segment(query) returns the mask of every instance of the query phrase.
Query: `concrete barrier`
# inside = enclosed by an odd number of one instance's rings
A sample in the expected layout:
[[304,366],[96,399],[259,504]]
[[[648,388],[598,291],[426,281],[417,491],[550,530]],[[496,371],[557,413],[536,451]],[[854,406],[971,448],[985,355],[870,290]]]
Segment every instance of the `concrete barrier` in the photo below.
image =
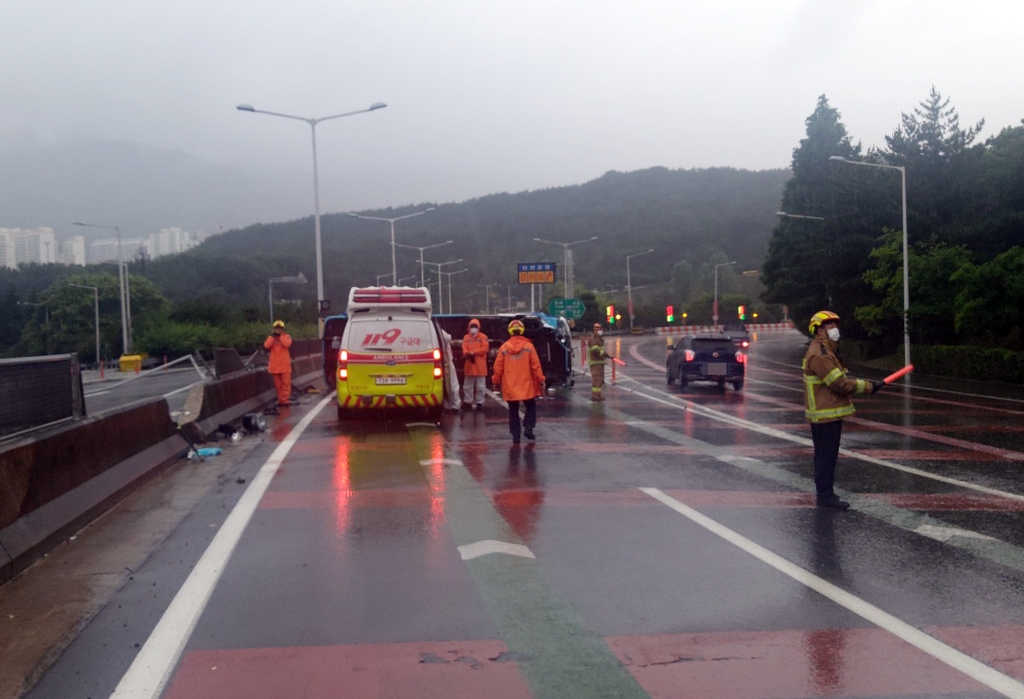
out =
[[0,456],[0,521],[0,583],[10,579],[70,533],[78,529],[121,498],[144,477],[153,475],[179,458],[188,446],[170,418],[166,400],[159,398],[38,432],[6,445]]
[[[54,546],[119,501],[132,490],[181,458],[189,446],[170,416],[167,401],[159,398],[39,431],[4,445],[0,458],[0,546],[0,585],[13,577]],[[221,424],[232,422],[248,412],[256,411],[277,397],[270,376],[262,369],[192,386],[181,428],[191,431],[190,438],[202,441]],[[319,355],[293,360],[293,386],[320,382],[323,373]]]

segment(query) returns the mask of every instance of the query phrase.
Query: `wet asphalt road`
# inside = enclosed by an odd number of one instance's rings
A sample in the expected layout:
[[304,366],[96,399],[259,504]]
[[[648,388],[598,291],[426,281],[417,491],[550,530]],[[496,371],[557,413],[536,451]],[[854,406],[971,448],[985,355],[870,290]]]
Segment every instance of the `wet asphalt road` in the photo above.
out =
[[682,394],[664,378],[665,338],[612,339],[611,351],[628,361],[601,405],[588,401],[587,378],[539,403],[537,442],[511,446],[504,409],[491,399],[483,412],[446,416],[441,425],[367,420],[338,424],[332,405],[317,398],[275,417],[266,441],[253,447],[178,523],[98,610],[28,696],[34,699],[122,696],[203,699],[473,697],[1024,697],[1023,396],[921,377],[857,402],[857,416],[846,421],[836,486],[855,509],[841,513],[814,507],[809,431],[803,421],[799,363],[805,344],[796,332],[758,336],[752,346],[744,391],[696,383]]

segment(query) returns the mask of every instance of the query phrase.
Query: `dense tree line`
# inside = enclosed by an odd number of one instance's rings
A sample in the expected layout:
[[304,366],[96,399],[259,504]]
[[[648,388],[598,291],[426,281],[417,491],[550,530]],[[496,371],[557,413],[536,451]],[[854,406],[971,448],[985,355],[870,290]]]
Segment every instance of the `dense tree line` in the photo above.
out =
[[[982,143],[975,143],[984,122],[964,128],[949,100],[933,87],[926,99],[903,117],[882,148],[865,152],[849,136],[838,112],[823,95],[806,121],[807,135],[793,152],[792,177],[784,188],[781,209],[792,216],[780,218],[774,228],[763,268],[766,300],[789,304],[794,317],[805,317],[822,308],[831,308],[846,319],[845,333],[875,338],[883,348],[894,348],[903,335],[903,242],[901,174],[896,168],[904,168],[906,180],[909,287],[909,330],[914,342],[929,344],[966,344],[1021,349],[1021,328],[1024,323],[1024,139],[1024,125],[1007,128]],[[855,166],[829,159],[835,157],[891,166],[887,168]]]

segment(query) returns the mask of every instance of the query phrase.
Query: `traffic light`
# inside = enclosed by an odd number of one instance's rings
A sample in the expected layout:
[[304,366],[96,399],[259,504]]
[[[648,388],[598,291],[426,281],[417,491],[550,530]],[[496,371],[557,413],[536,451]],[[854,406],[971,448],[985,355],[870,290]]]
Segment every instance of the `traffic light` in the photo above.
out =
[[672,305],[668,305],[666,308],[666,319],[668,323],[674,322],[674,309]]
[[739,305],[737,311],[739,320],[746,320],[745,306],[743,305]]
[[606,322],[610,325],[614,325],[616,317],[614,305],[608,305],[606,308]]

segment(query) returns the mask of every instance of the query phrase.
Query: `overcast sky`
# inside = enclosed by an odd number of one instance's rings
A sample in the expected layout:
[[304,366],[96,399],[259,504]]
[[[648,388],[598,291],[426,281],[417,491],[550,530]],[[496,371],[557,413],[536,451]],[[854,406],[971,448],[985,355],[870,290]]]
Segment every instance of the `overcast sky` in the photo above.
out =
[[0,5],[0,145],[32,139],[47,145],[76,135],[123,140],[178,151],[249,171],[287,173],[311,179],[310,127],[300,122],[235,110],[237,104],[317,118],[387,102],[387,109],[326,122],[317,127],[322,210],[331,211],[431,202],[453,202],[502,191],[510,192],[581,183],[614,169],[732,167],[752,169],[787,167],[818,96],[825,93],[856,141],[878,146],[935,84],[959,111],[964,127],[985,117],[984,138],[1024,119],[1024,94],[1020,66],[1024,3],[997,1],[679,0],[297,0],[263,3],[246,0],[4,0]]

